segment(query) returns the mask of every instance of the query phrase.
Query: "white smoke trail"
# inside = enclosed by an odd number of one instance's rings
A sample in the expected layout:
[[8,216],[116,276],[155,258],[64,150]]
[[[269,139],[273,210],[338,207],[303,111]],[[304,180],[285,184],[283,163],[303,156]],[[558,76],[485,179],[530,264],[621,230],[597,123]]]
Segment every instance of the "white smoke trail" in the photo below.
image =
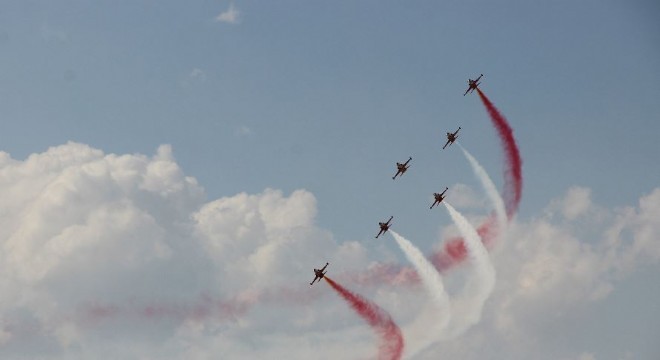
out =
[[494,288],[496,277],[495,270],[490,260],[487,250],[483,244],[475,228],[468,222],[466,218],[453,208],[453,207],[445,201],[443,201],[453,221],[456,225],[464,240],[470,260],[474,263],[476,276],[469,278],[462,293],[451,306],[455,314],[452,319],[457,320],[449,326],[445,335],[448,338],[453,338],[463,333],[470,327],[479,322],[484,305]]
[[465,156],[468,160],[475,174],[480,181],[487,195],[494,207],[498,224],[498,234],[502,235],[505,230],[507,223],[507,217],[504,202],[495,185],[485,170],[469,152],[459,144]]
[[449,297],[444,287],[442,278],[431,262],[426,258],[422,252],[409,241],[392,230],[389,230],[406,257],[412,264],[420,277],[422,283],[429,294],[435,306],[434,312],[437,317],[430,319],[431,323],[424,326],[423,332],[426,336],[420,336],[415,339],[416,343],[412,344],[408,341],[406,352],[408,357],[411,357],[423,349],[441,339],[443,331],[450,322],[451,313]]

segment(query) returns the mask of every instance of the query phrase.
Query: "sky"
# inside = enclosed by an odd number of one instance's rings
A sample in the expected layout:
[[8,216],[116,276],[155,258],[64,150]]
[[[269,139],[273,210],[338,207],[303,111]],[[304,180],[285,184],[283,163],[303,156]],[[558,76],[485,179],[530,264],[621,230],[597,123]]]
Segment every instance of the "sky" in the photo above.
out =
[[[380,222],[394,215],[393,229],[429,255],[457,231],[442,206],[429,211],[433,193],[449,187],[447,200],[477,226],[493,209],[457,144],[442,150],[446,132],[461,127],[458,142],[476,158],[500,189],[504,186],[504,158],[499,139],[477,94],[462,95],[469,79],[484,74],[480,87],[511,124],[523,159],[523,193],[519,211],[490,255],[498,277],[478,323],[457,337],[440,341],[411,358],[651,359],[660,355],[654,335],[660,331],[657,278],[660,273],[660,169],[657,165],[660,128],[660,6],[654,1],[408,1],[100,1],[0,1],[0,177],[1,249],[0,352],[3,358],[196,358],[367,358],[376,352],[377,338],[325,283],[308,288],[312,269],[330,261],[329,274],[357,274],[384,262],[408,263],[390,235],[374,239]],[[422,286],[360,283],[345,277],[343,284],[377,303],[401,326],[407,344],[424,331],[414,326],[429,298]],[[471,273],[469,264],[441,273],[449,294],[454,295]],[[396,164],[412,157],[410,170],[392,182]]]

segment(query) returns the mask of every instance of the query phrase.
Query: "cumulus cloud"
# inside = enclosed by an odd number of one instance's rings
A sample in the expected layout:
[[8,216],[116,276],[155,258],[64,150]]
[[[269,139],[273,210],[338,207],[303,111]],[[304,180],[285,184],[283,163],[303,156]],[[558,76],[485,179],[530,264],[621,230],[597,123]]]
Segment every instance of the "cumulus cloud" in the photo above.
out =
[[[493,261],[498,273],[498,286],[487,307],[484,321],[462,339],[440,345],[436,350],[452,356],[470,359],[482,358],[487,353],[466,351],[462,347],[490,347],[492,357],[553,359],[558,358],[594,358],[593,353],[583,351],[573,354],[568,350],[571,334],[578,338],[584,329],[576,328],[572,316],[586,306],[592,306],[608,297],[622,279],[645,264],[657,264],[660,260],[657,242],[660,230],[660,187],[641,197],[638,206],[606,210],[589,200],[590,189],[571,187],[564,196],[551,202],[542,217],[523,222],[513,223],[500,247],[494,250]],[[597,227],[594,238],[582,238],[583,231],[573,223],[582,224],[586,222]],[[567,216],[566,204],[576,204],[580,211],[567,213],[577,216]],[[555,333],[560,333],[569,338],[562,341],[548,341]],[[565,220],[555,221],[557,212]],[[612,329],[612,336],[616,336],[617,329]],[[433,359],[432,351],[425,355]]]
[[240,23],[241,18],[240,17],[240,12],[235,6],[232,2],[228,9],[215,17],[215,21],[219,22],[223,22],[231,24],[236,24]]
[[[0,292],[0,358],[164,358],[273,358],[305,359],[327,353],[340,358],[367,357],[375,352],[373,333],[322,283],[309,288],[310,268],[331,260],[331,272],[338,274],[380,261],[384,254],[367,251],[358,241],[337,242],[329,231],[316,226],[317,199],[309,192],[301,189],[288,194],[273,188],[254,194],[243,193],[209,200],[196,180],[182,172],[169,145],[160,146],[153,155],[131,154],[107,154],[84,144],[68,143],[18,160],[0,151]],[[609,210],[598,206],[587,188],[575,188],[550,203],[541,217],[512,224],[506,239],[492,253],[499,283],[484,310],[483,320],[462,337],[438,345],[420,358],[436,358],[439,351],[451,358],[598,358],[596,349],[563,350],[560,343],[547,344],[548,331],[579,332],[563,319],[575,309],[605,300],[617,285],[642,264],[658,264],[660,256],[657,240],[660,234],[660,188],[642,196],[637,205]],[[349,283],[353,290],[364,291],[399,322],[408,338],[417,335],[406,325],[417,318],[425,304],[423,292],[413,286],[384,286],[365,289]],[[455,285],[467,267],[445,275]],[[590,223],[589,238],[576,224]]]
[[[452,186],[450,186],[446,194],[447,198],[451,200],[452,204],[455,204],[457,207],[475,209],[483,209],[487,208],[488,204],[486,200],[480,193],[468,185],[460,183],[457,183]],[[438,187],[438,192],[442,192],[445,187]],[[432,196],[430,202],[434,201],[433,200]]]
[[195,68],[190,72],[189,77],[190,79],[197,80],[201,82],[207,81],[206,80],[206,75],[204,71],[198,68]]
[[574,186],[569,188],[564,197],[559,199],[553,200],[550,206],[546,210],[546,214],[556,214],[560,215],[565,219],[571,221],[575,220],[581,216],[584,216],[590,209],[593,210],[591,199],[591,189],[584,187]]
[[[175,350],[162,356],[179,358],[186,352],[175,346],[183,338],[210,345],[211,334],[232,324],[232,332],[240,340],[259,329],[283,329],[277,323],[289,323],[292,328],[318,327],[317,315],[334,322],[332,313],[344,305],[339,302],[323,311],[302,308],[271,312],[250,308],[258,301],[277,303],[306,300],[298,295],[317,297],[321,289],[289,289],[282,286],[294,277],[306,285],[309,269],[336,253],[351,254],[332,263],[337,271],[345,264],[359,264],[367,253],[358,243],[335,244],[330,233],[314,226],[317,199],[308,191],[298,190],[288,196],[277,190],[267,189],[261,194],[240,194],[211,201],[205,199],[204,191],[194,178],[186,176],[176,162],[168,145],[161,146],[153,156],[107,154],[83,144],[67,143],[19,161],[0,151],[0,247],[1,290],[0,317],[0,355],[7,357],[25,354],[25,344],[34,344],[28,354],[58,358],[63,350],[108,346],[103,334],[111,331],[114,344],[127,343],[132,345],[106,355],[133,358],[142,353],[154,355],[157,347],[145,345],[156,339],[170,339]],[[365,336],[370,332],[354,323],[357,329]],[[258,350],[246,344],[247,349],[258,357]],[[364,341],[360,348],[368,349],[369,343]]]
[[235,130],[234,134],[238,137],[245,137],[253,134],[253,133],[252,129],[244,125],[242,125]]
[[182,76],[179,83],[182,88],[186,90],[190,90],[194,89],[194,87],[206,82],[207,78],[207,74],[203,70],[199,68],[194,68],[184,76]]

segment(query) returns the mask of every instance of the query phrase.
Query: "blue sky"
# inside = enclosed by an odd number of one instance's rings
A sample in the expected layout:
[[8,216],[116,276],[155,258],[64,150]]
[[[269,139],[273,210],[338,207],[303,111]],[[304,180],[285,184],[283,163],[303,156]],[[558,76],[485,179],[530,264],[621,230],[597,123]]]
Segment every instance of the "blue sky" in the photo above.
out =
[[[70,140],[91,144],[111,153],[149,152],[162,143],[171,143],[184,169],[199,179],[211,197],[243,191],[256,192],[270,186],[288,191],[302,187],[317,194],[321,213],[319,221],[349,238],[364,237],[377,219],[393,214],[417,214],[404,220],[415,230],[430,221],[422,207],[436,188],[472,179],[458,154],[438,151],[444,132],[462,125],[462,141],[499,181],[500,156],[495,135],[476,96],[461,97],[466,79],[484,73],[483,89],[512,123],[524,157],[525,190],[521,216],[532,214],[569,185],[588,185],[609,205],[625,204],[656,185],[660,174],[653,162],[657,147],[660,82],[658,70],[658,25],[652,21],[659,8],[652,3],[552,2],[545,4],[514,2],[499,5],[474,2],[401,4],[396,2],[238,3],[242,18],[239,24],[216,22],[213,15],[229,5],[225,2],[203,2],[181,5],[177,2],[135,2],[95,4],[75,1],[67,4],[16,2],[3,4],[1,67],[5,129],[2,134],[3,149],[18,158]],[[394,162],[414,156],[414,169],[394,187],[388,180]]]
[[[456,145],[442,152],[444,133],[462,127],[459,142],[477,158],[501,188],[503,157],[497,137],[476,94],[463,97],[467,79],[484,73],[481,87],[513,126],[523,159],[524,188],[519,218],[524,221],[541,218],[547,206],[573,186],[589,188],[595,203],[604,209],[632,206],[660,185],[660,101],[660,5],[653,1],[504,1],[413,1],[202,1],[143,1],[7,1],[0,3],[0,149],[19,160],[72,140],[114,154],[153,154],[161,144],[171,144],[177,164],[204,189],[207,201],[244,192],[255,195],[270,187],[287,193],[304,188],[316,198],[316,225],[331,232],[337,242],[356,241],[369,250],[396,249],[393,243],[374,243],[377,223],[394,214],[396,229],[428,253],[450,220],[443,210],[428,211],[434,192],[459,183],[480,189],[470,168]],[[413,157],[411,170],[393,183],[394,163],[404,160]],[[232,7],[240,14],[235,22],[216,21],[216,17]],[[598,243],[598,238],[588,237],[586,243]],[[642,280],[625,286],[642,286]],[[656,262],[651,273],[659,274]]]

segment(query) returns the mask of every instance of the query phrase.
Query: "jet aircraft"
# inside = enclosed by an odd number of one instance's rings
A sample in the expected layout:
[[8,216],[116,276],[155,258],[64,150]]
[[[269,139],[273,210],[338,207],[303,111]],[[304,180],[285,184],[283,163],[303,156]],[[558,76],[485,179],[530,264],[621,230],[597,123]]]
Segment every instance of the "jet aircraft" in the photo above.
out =
[[313,281],[309,284],[312,285],[318,279],[320,282],[320,279],[324,278],[326,272],[324,272],[324,271],[329,264],[330,263],[326,263],[324,267],[321,269],[314,269],[315,277]]
[[393,216],[391,216],[389,220],[385,223],[381,222],[379,222],[380,230],[378,234],[377,234],[375,238],[377,238],[383,233],[388,231],[390,226],[390,223],[393,218]]
[[409,167],[408,163],[411,161],[412,157],[409,157],[409,158],[406,162],[402,164],[397,162],[396,164],[397,168],[397,173],[394,175],[392,179],[394,180],[399,174],[403,175],[407,170]]
[[444,199],[445,198],[444,195],[448,188],[446,187],[444,191],[441,193],[435,193],[433,194],[435,199],[434,203],[431,205],[430,209],[432,209],[436,204],[440,204]]
[[456,140],[458,136],[457,135],[461,128],[460,126],[454,133],[448,132],[446,133],[447,141],[443,148],[444,149],[449,145],[453,144],[455,140]]
[[479,81],[483,75],[484,74],[480,74],[480,76],[475,80],[469,79],[468,82],[469,86],[465,93],[464,92],[464,96],[468,93],[474,91],[478,86],[480,84]]

